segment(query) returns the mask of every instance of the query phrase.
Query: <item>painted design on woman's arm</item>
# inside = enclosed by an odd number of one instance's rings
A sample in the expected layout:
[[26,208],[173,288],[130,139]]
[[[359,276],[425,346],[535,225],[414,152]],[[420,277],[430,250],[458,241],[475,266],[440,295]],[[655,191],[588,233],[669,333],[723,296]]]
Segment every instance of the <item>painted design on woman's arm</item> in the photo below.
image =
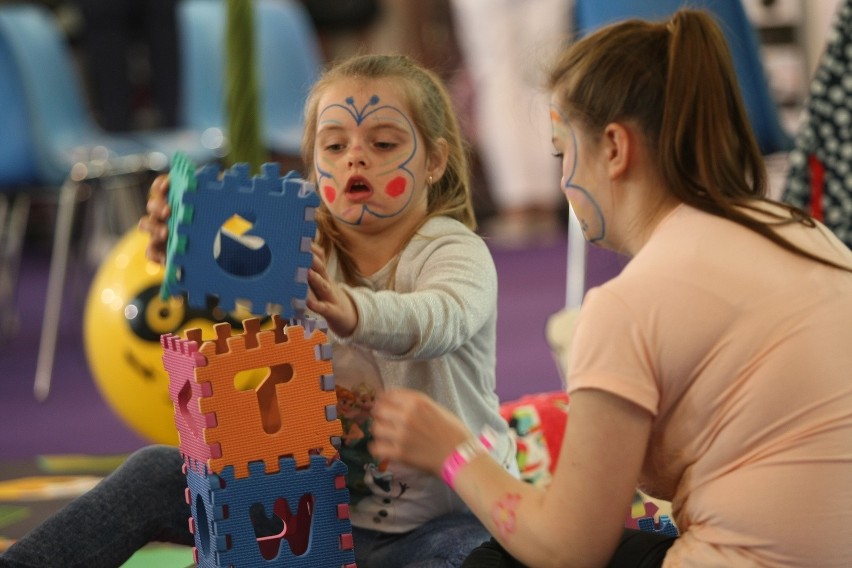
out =
[[517,529],[517,521],[516,512],[521,500],[520,494],[514,493],[507,494],[495,504],[491,514],[491,519],[498,537],[503,540],[507,539],[515,533]]

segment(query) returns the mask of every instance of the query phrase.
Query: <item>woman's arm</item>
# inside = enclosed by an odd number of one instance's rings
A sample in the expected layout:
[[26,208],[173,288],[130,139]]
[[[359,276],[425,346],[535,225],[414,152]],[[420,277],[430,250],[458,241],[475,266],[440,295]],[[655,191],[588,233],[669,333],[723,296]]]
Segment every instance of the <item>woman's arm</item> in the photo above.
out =
[[[572,393],[569,422],[552,484],[543,491],[514,478],[492,459],[480,455],[461,468],[455,478],[454,488],[492,534],[517,559],[531,567],[605,566],[615,549],[636,487],[650,432],[652,417],[647,411],[619,397],[597,390],[580,390]],[[457,418],[421,393],[398,389],[383,393],[374,409],[373,442],[371,450],[375,456],[400,461],[439,475],[444,461],[457,445],[473,436]]]

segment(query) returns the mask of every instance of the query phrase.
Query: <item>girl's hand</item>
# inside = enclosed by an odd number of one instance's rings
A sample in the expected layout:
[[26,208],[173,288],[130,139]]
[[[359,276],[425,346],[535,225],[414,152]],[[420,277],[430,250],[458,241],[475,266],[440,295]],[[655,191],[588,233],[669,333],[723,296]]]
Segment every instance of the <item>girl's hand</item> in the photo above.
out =
[[168,201],[169,179],[166,173],[155,178],[150,188],[146,207],[147,215],[141,218],[138,225],[140,229],[150,234],[150,240],[146,252],[146,257],[153,262],[164,264],[166,259],[166,248],[168,236],[168,222],[171,212]]
[[369,446],[370,452],[379,459],[397,461],[440,476],[444,461],[460,443],[473,436],[460,419],[438,404],[425,393],[409,389],[397,388],[380,394],[373,409],[372,440]]
[[341,337],[347,337],[353,333],[358,321],[358,314],[354,303],[350,296],[328,276],[326,268],[326,260],[324,252],[317,244],[312,243],[313,260],[312,267],[308,274],[309,291],[306,304],[308,308],[326,320],[330,330]]

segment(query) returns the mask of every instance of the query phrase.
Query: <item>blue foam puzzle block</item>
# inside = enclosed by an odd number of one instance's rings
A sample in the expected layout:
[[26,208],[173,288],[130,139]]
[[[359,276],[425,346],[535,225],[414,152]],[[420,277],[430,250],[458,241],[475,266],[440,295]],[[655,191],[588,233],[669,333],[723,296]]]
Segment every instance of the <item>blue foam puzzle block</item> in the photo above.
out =
[[643,517],[638,519],[637,523],[639,530],[650,532],[660,533],[668,536],[677,537],[679,533],[678,529],[673,523],[668,515],[660,515],[658,523],[655,523],[654,517]]
[[[202,568],[236,566],[249,568],[260,567],[286,567],[303,568],[327,567],[354,568],[355,563],[349,516],[349,494],[343,478],[348,468],[338,459],[328,460],[320,455],[314,455],[308,468],[296,469],[293,458],[283,457],[279,459],[280,471],[271,474],[266,472],[263,462],[251,462],[249,477],[238,479],[233,476],[233,466],[226,466],[220,475],[208,474],[202,463],[188,463],[185,468],[188,486],[187,500],[191,506],[197,565]],[[292,515],[290,529],[306,521],[305,512],[310,509],[310,535],[305,549],[294,552],[286,536],[277,541],[277,554],[270,558],[262,554],[251,516],[251,508],[261,505],[266,515],[284,508]],[[305,495],[312,496],[312,506],[304,506]]]
[[668,515],[661,515],[659,518],[659,526],[655,531],[672,537],[676,537],[679,535],[679,531],[672,521]]
[[[171,188],[172,215],[166,261],[165,296],[186,296],[189,306],[203,309],[208,307],[210,298],[218,299],[218,306],[225,311],[234,311],[237,301],[245,303],[252,314],[278,313],[286,320],[304,315],[307,293],[307,273],[312,261],[310,244],[316,234],[315,211],[320,201],[313,185],[291,171],[282,177],[277,163],[264,164],[259,175],[250,178],[248,164],[238,164],[222,173],[216,165],[207,165],[186,180],[190,168],[181,160],[174,160],[178,167],[175,178],[182,180]],[[235,233],[228,230],[229,221],[236,218],[241,230]]]

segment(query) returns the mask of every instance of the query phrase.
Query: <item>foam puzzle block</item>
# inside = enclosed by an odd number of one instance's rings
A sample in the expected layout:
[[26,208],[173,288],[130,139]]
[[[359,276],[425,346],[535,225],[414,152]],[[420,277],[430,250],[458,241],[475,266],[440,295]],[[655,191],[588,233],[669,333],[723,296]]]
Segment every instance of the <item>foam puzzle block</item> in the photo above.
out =
[[169,291],[178,287],[177,275],[178,269],[175,265],[175,258],[178,253],[186,250],[186,235],[180,235],[178,229],[180,225],[192,222],[193,210],[191,205],[185,205],[183,201],[184,194],[196,191],[197,186],[195,174],[196,166],[190,159],[181,153],[177,153],[173,158],[169,174],[169,192],[168,197],[171,214],[168,220],[169,237],[166,248],[166,257],[163,282],[160,291],[161,298],[165,300],[171,295]]
[[233,311],[238,301],[256,315],[277,313],[288,319],[304,315],[307,292],[307,273],[312,261],[311,244],[316,232],[315,211],[320,201],[313,184],[301,179],[295,171],[281,177],[279,164],[267,163],[262,166],[260,175],[249,177],[249,164],[236,164],[222,174],[217,165],[207,165],[196,173],[194,164],[183,155],[174,157],[170,177],[170,200],[171,210],[165,274],[162,291],[163,297],[184,296],[191,307],[206,308],[211,298],[226,312]]
[[679,531],[667,515],[660,515],[658,523],[655,523],[654,517],[642,517],[637,520],[638,529],[643,531],[660,533],[667,536],[676,537],[679,535]]
[[[311,454],[319,454],[329,458],[336,455],[342,433],[342,426],[337,414],[330,344],[326,335],[312,319],[303,320],[302,325],[289,325],[280,317],[272,316],[272,329],[261,330],[258,317],[243,321],[244,332],[233,336],[230,324],[221,322],[214,327],[217,338],[203,342],[200,329],[186,330],[186,340],[169,333],[162,336],[163,362],[170,378],[170,396],[173,403],[181,450],[184,456],[203,463],[211,473],[219,473],[230,464],[237,479],[249,476],[249,462],[260,461],[266,464],[268,474],[277,471],[280,456],[291,456],[299,467],[308,465]],[[240,372],[268,369],[266,377],[255,389],[241,390],[235,386],[235,378]]]
[[[347,468],[339,459],[327,460],[324,456],[315,455],[310,458],[309,467],[299,469],[292,458],[281,458],[274,473],[268,473],[263,462],[251,462],[247,477],[237,478],[231,465],[218,474],[208,472],[203,464],[193,464],[188,461],[184,468],[188,484],[186,499],[192,510],[190,529],[195,536],[195,563],[202,568],[225,566],[245,568],[283,566],[298,568],[334,567],[355,568],[354,553],[349,516],[349,496],[343,478]],[[266,534],[264,524],[275,516],[274,534]]]

